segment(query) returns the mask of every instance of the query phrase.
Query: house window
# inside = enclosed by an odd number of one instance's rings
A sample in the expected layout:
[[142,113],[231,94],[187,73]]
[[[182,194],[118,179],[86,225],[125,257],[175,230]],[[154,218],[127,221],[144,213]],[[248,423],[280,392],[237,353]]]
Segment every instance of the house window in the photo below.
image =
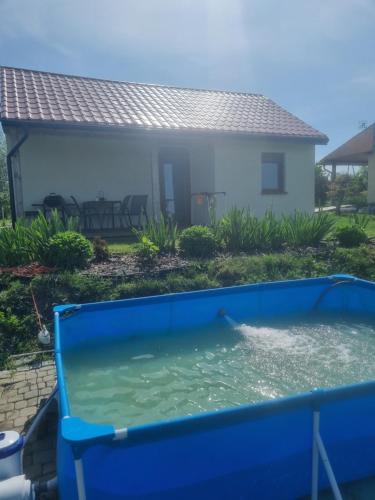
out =
[[262,189],[262,194],[270,194],[285,193],[285,176],[284,157],[284,153],[263,153],[262,156],[261,175]]

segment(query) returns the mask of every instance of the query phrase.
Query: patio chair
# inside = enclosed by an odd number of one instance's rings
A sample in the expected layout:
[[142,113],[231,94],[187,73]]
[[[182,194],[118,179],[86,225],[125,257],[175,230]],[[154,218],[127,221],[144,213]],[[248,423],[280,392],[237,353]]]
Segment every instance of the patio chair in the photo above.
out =
[[[139,228],[143,226],[142,221],[143,217],[148,224],[147,203],[148,195],[127,195],[124,199],[121,205],[120,210],[121,225],[123,226],[122,222],[125,217],[128,228],[132,228],[136,227]],[[134,224],[134,218],[137,218],[137,222],[138,223]]]
[[81,229],[83,224],[85,224],[83,211],[81,207],[76,198],[72,195],[70,197],[73,203],[70,204],[66,206],[67,212],[69,217],[73,217],[78,219],[79,225],[79,229]]

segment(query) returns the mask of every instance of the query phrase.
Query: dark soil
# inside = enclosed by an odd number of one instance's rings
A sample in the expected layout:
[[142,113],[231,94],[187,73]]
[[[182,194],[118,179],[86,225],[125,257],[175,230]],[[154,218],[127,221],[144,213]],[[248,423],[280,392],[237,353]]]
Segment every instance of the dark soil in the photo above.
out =
[[184,269],[190,265],[190,263],[177,254],[175,255],[166,254],[157,256],[150,264],[144,262],[136,254],[120,254],[112,253],[108,261],[100,262],[92,262],[87,269],[80,272],[84,275],[90,274],[105,277],[129,277],[147,275],[161,275],[172,271]]
[[11,267],[0,267],[0,274],[10,274],[20,278],[31,278],[40,274],[48,274],[54,272],[55,270],[54,268],[48,267],[40,264],[36,262],[33,263]]

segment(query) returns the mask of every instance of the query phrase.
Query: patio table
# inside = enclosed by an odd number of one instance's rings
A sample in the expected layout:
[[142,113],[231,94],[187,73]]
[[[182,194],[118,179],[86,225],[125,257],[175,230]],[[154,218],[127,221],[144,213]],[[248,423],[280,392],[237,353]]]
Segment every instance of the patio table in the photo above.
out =
[[[70,209],[75,208],[75,205],[70,203],[65,203],[64,206],[58,207],[56,207],[56,210],[61,213],[62,219],[66,219],[64,218],[70,215]],[[41,203],[34,203],[33,202],[32,207],[34,207],[39,211],[43,212],[46,217],[48,211],[49,212],[50,212],[54,209],[45,206],[45,204]]]
[[[87,201],[82,203],[82,208],[84,227],[86,229],[115,229],[115,217],[117,213],[116,206],[121,204],[121,201],[115,200],[96,200],[94,201]],[[106,218],[110,218],[111,223],[109,227],[104,224]],[[92,227],[92,223],[95,222],[95,218],[99,223],[99,227]]]

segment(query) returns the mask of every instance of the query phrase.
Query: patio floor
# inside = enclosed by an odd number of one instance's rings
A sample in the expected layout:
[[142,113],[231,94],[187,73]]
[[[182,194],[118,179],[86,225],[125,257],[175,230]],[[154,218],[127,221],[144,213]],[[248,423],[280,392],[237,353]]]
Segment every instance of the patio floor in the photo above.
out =
[[[15,430],[21,433],[26,432],[38,410],[44,403],[54,388],[55,382],[55,369],[53,361],[45,362],[37,367],[26,369],[20,369],[16,371],[0,371],[0,430]],[[50,479],[56,475],[56,441],[57,419],[57,404],[53,403],[43,419],[39,427],[33,434],[25,447],[24,454],[24,471],[27,477],[33,481],[42,481]],[[57,498],[50,495],[44,498]]]

